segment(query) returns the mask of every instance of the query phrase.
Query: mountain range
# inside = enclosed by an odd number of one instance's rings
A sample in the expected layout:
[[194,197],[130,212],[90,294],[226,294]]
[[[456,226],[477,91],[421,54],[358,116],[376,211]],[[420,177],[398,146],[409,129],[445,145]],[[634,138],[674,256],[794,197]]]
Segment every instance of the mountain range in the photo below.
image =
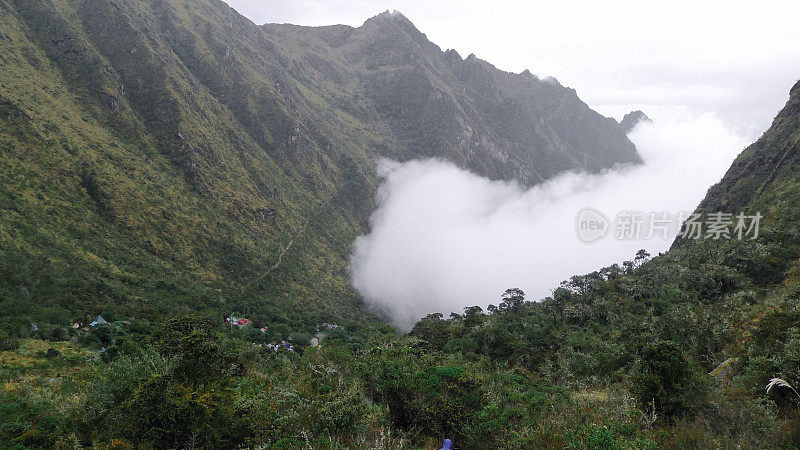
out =
[[466,59],[453,50],[442,51],[401,14],[387,12],[368,19],[361,27],[333,26],[256,25],[219,0],[86,0],[63,2],[48,0],[0,0],[0,171],[0,263],[0,296],[19,309],[54,308],[86,315],[112,310],[121,315],[159,316],[181,308],[222,312],[241,311],[263,321],[361,320],[365,315],[347,280],[347,260],[354,237],[366,231],[377,186],[376,163],[382,159],[442,158],[485,177],[534,185],[568,169],[595,172],[621,164],[639,164],[639,155],[616,121],[594,112],[570,89],[549,78],[504,72],[470,54]]

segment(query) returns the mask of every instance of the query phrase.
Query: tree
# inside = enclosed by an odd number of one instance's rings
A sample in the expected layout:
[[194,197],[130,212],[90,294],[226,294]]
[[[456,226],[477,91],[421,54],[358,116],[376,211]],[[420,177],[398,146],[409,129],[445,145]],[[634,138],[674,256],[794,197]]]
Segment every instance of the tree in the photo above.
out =
[[502,295],[502,300],[499,306],[499,310],[507,312],[514,312],[518,311],[524,301],[525,297],[524,291],[518,288],[510,288],[505,291]]
[[483,309],[479,306],[464,307],[464,325],[469,328],[479,325],[483,322],[484,318]]
[[434,313],[428,315],[415,324],[410,333],[411,335],[427,341],[436,349],[443,349],[448,340],[447,325],[443,318],[443,314],[439,313]]
[[647,345],[643,350],[638,370],[634,378],[633,393],[641,404],[646,408],[653,408],[668,419],[687,413],[692,405],[696,404],[704,398],[705,394],[703,383],[684,356],[677,344],[671,341],[662,341]]
[[645,249],[641,249],[636,252],[635,259],[634,258],[635,267],[638,268],[645,264],[649,259],[651,256],[649,252],[648,253]]
[[367,391],[374,400],[387,406],[393,425],[404,430],[419,429],[430,435],[448,435],[463,439],[475,415],[486,403],[483,384],[484,377],[464,365],[445,360],[440,353],[398,346],[385,349],[374,349],[366,353],[357,370],[365,385]]
[[288,325],[284,323],[277,323],[269,326],[269,327],[266,333],[269,340],[280,341],[286,339],[292,333],[292,329]]

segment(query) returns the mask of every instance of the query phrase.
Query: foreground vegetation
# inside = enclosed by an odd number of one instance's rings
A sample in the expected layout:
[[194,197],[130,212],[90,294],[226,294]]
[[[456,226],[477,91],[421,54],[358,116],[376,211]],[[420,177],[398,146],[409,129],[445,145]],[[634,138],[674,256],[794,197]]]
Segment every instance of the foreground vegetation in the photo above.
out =
[[[792,447],[800,445],[798,399],[791,389],[779,386],[766,395],[763,389],[774,376],[800,386],[800,271],[793,259],[800,251],[800,234],[767,231],[762,241],[700,242],[652,259],[641,251],[634,260],[567,281],[543,302],[527,302],[519,289],[508,289],[497,306],[466,308],[463,314],[431,315],[420,321],[408,335],[401,335],[386,325],[374,324],[325,329],[321,346],[309,346],[310,333],[276,325],[265,333],[251,326],[241,329],[197,316],[178,316],[155,324],[135,319],[79,329],[50,323],[30,332],[30,321],[4,318],[2,373],[4,383],[0,432],[1,445],[22,447],[87,446],[180,448],[184,447],[369,448],[434,447],[447,436],[465,448],[679,448]],[[286,338],[294,344],[294,350],[266,348],[265,342]]]

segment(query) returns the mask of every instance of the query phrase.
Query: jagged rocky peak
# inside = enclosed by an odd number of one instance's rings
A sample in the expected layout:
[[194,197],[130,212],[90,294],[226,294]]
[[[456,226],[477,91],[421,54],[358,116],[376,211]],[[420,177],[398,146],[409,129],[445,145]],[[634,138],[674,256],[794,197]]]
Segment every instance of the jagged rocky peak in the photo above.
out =
[[391,18],[408,20],[400,11],[396,10],[388,10],[387,8],[387,10],[379,14],[378,17],[384,17]]
[[463,59],[459,53],[454,49],[446,49],[445,54],[448,58],[453,59],[459,61],[459,62],[464,60]]
[[428,40],[427,36],[423,33],[405,16],[401,12],[394,10],[390,11],[388,10],[366,20],[362,26],[357,29],[358,33],[370,37],[370,39],[381,42],[380,46],[388,46],[394,48],[405,48],[411,45],[418,45],[426,47],[435,45]]
[[405,26],[410,26],[416,29],[412,22],[404,15],[400,11],[394,10],[387,10],[366,20],[364,24],[371,23],[378,23],[391,24],[389,23],[399,24]]
[[625,115],[619,125],[622,132],[626,134],[630,132],[642,121],[647,122],[653,122],[645,113],[639,110],[629,112]]
[[563,87],[561,84],[555,77],[551,76],[546,76],[542,81],[546,83],[554,86]]

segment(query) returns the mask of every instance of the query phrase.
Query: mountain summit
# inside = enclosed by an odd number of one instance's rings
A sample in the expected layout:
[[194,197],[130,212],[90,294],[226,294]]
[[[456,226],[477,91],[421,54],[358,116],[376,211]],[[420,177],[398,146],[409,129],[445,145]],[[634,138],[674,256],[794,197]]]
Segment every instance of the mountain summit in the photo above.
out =
[[640,110],[636,110],[628,113],[623,118],[619,125],[620,129],[626,134],[630,133],[639,123],[644,122],[653,122],[645,113]]
[[[403,148],[395,157],[401,159],[425,157],[444,158],[482,175],[497,179],[516,179],[530,185],[543,181],[565,170],[580,169],[594,172],[621,163],[638,163],[640,159],[632,143],[617,129],[615,121],[597,114],[579,99],[575,91],[550,80],[540,80],[528,71],[518,74],[504,72],[471,54],[465,60],[454,50],[442,51],[399,12],[385,12],[368,20],[360,27],[313,28],[270,24],[263,26],[282,48],[295,47],[294,54],[308,64],[300,71],[306,76],[313,76],[323,90],[328,88],[350,92],[350,100],[366,100],[376,114],[367,118],[385,123]],[[295,46],[298,41],[306,45]]]

